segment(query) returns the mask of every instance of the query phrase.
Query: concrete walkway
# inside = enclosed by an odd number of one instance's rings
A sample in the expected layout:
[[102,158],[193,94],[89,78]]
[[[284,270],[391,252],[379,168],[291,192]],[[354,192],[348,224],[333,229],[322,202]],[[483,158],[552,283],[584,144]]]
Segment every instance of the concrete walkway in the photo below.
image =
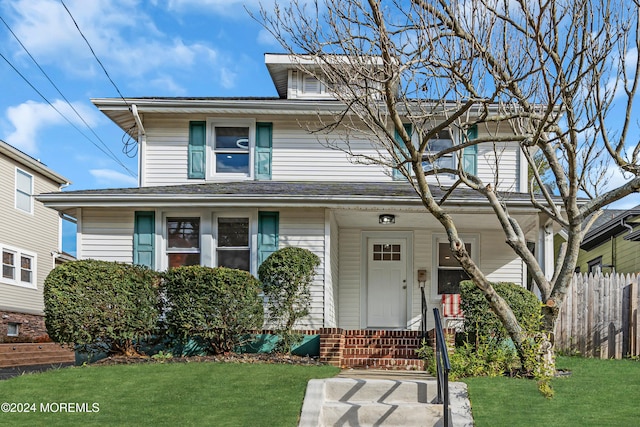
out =
[[[434,403],[437,393],[437,384],[435,379],[424,372],[412,371],[352,370],[344,370],[335,378],[319,380],[311,380],[308,384],[303,405],[299,427],[340,426],[398,426],[406,427],[443,426],[443,405]],[[453,426],[473,426],[473,421],[465,383],[450,383],[450,415]]]

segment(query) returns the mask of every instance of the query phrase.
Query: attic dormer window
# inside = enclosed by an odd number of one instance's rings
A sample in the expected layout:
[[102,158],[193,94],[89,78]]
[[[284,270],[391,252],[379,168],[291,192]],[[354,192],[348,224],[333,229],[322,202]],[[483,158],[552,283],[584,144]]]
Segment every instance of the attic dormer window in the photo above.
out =
[[304,75],[302,85],[304,95],[305,94],[321,94],[323,91],[323,86],[319,80],[315,77],[310,75]]

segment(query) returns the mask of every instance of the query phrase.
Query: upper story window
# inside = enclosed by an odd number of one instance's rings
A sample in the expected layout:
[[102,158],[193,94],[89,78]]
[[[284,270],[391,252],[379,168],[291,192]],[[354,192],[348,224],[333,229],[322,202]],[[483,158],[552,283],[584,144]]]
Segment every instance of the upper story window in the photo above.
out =
[[233,119],[213,118],[206,121],[189,121],[189,134],[187,175],[188,179],[211,180],[244,180],[249,179],[270,180],[272,172],[272,150],[273,128],[272,123],[260,122],[256,123],[254,119]]
[[250,126],[238,126],[234,127],[226,126],[214,126],[213,131],[214,138],[213,147],[213,155],[216,159],[213,163],[214,169],[212,172],[214,175],[221,174],[234,174],[250,176]]
[[35,254],[30,253],[14,248],[0,246],[2,253],[2,273],[0,282],[35,288],[35,262],[36,258]]
[[16,208],[28,213],[33,213],[33,176],[30,174],[20,169],[16,169],[15,188],[15,204]]
[[[445,129],[440,131],[434,139],[430,140],[425,151],[425,158],[430,155],[435,155],[442,151],[452,147],[454,143],[452,135],[448,129]],[[435,164],[430,163],[428,160],[423,161],[423,168],[425,172],[433,170],[435,165],[435,170],[444,168],[451,169],[455,168],[455,159],[453,153],[449,153],[435,160]]]

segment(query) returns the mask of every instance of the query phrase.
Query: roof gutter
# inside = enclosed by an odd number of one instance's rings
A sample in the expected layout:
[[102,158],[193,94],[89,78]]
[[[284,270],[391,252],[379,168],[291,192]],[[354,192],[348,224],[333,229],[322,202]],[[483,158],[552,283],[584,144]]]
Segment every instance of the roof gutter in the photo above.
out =
[[131,105],[130,109],[132,113],[139,130],[138,133],[139,133],[139,137],[147,134],[146,133],[140,117],[138,111],[136,104],[131,104]]

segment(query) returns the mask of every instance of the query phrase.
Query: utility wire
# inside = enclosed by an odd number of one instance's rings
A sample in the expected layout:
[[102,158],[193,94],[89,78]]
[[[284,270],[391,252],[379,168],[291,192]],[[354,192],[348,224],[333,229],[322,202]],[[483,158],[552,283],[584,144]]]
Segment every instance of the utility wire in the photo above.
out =
[[[107,154],[104,150],[100,150],[104,153],[108,155],[128,172],[131,176],[135,177],[135,174],[121,161],[117,157],[109,148],[105,142],[100,137],[87,122],[72,104],[48,75],[13,31],[5,20],[0,15],[0,19],[20,45],[42,73],[70,107],[85,125],[102,144],[108,152]],[[52,106],[61,115],[63,114],[53,106],[41,93],[36,90],[40,96]],[[97,147],[95,143],[88,138],[82,131],[83,136],[88,139]],[[26,80],[24,76],[19,73],[22,78]],[[3,59],[8,62],[6,58],[3,55]],[[70,124],[69,119],[65,118]],[[35,89],[28,81],[31,87]],[[11,67],[17,71],[15,67]]]
[[118,93],[125,104],[130,108],[129,104],[127,102],[117,86],[110,76],[106,69],[100,60],[95,53],[95,52],[91,45],[83,33],[75,19],[68,8],[64,2],[64,0],[60,0],[61,4],[62,4],[75,25],[78,31],[86,43],[94,57],[103,70],[105,74]]
[[[7,63],[28,85],[48,104],[62,117],[74,128],[95,146],[106,155],[110,157],[110,153],[106,151],[92,140],[56,107],[24,76],[1,52],[0,57],[7,62]],[[128,172],[131,173],[127,168],[123,165]]]

